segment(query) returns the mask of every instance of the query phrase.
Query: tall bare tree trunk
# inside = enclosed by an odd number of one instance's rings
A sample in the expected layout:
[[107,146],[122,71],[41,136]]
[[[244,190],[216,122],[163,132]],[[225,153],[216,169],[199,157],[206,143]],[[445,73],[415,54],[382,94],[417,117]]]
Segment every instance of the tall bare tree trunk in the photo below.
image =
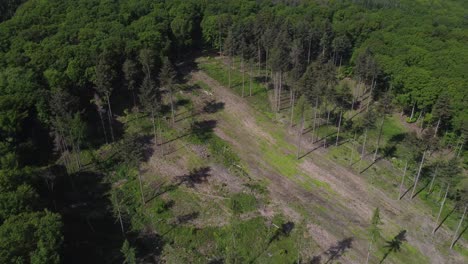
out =
[[103,116],[102,117],[102,112],[98,110],[98,112],[100,119],[103,130],[106,143],[107,144],[108,144],[108,140],[107,133],[105,127]]
[[436,167],[435,171],[434,171],[430,186],[429,191],[430,194],[432,191],[436,176],[437,176],[438,167]]
[[436,221],[435,226],[432,232],[432,235],[434,235],[438,227],[438,223],[445,204],[446,199],[448,194],[448,189],[449,191],[450,184],[447,184],[447,187],[445,195],[440,207]]
[[280,112],[281,108],[281,101],[282,85],[282,73],[280,70],[279,75],[279,90],[278,97],[277,108],[277,112]]
[[[329,119],[331,110],[329,109],[327,109],[327,118],[326,123],[327,129],[329,124]],[[325,134],[324,141],[324,145],[323,145],[325,149],[327,146],[327,140],[328,134]],[[325,103],[326,109],[327,107]]]
[[340,114],[339,120],[337,133],[336,140],[336,146],[338,146],[339,137],[341,124],[342,118],[342,111],[341,109]]
[[315,142],[315,133],[316,123],[317,115],[318,101],[318,97],[316,97],[316,101],[315,105],[314,114],[313,126],[312,135],[312,142]]
[[157,138],[156,125],[154,111],[151,111],[152,123],[153,127],[154,143],[156,147],[157,145]]
[[256,75],[260,76],[261,72],[261,55],[260,44],[257,44],[258,50],[258,74]]
[[[242,97],[244,97],[245,83],[245,74],[244,63],[244,59],[242,56],[241,60],[241,64],[242,78]],[[243,54],[242,55],[243,57]]]
[[376,161],[377,155],[380,145],[381,137],[384,123],[385,119],[385,115],[382,119],[379,130],[379,133],[377,143],[376,149],[374,154],[373,161],[374,162]]
[[229,59],[228,57],[229,61],[228,66],[229,67],[228,72],[228,85],[230,89],[231,87],[231,68],[232,60],[230,54],[229,55]]
[[293,125],[294,109],[295,99],[295,95],[294,90],[293,92],[291,88],[292,94],[291,102],[292,100],[291,106],[291,110],[290,123],[290,127],[294,126]]
[[249,86],[249,95],[251,98],[252,94],[252,85],[253,73],[253,69],[254,67],[253,62],[250,62],[250,71]]
[[138,177],[140,190],[141,193],[142,203],[144,206],[146,202],[145,201],[143,190],[142,182],[140,173],[138,173]]
[[453,248],[458,239],[458,233],[460,228],[462,224],[466,213],[467,208],[466,204],[464,210],[464,211],[459,223],[455,232],[454,235],[450,248],[450,249],[454,249]]
[[364,139],[362,148],[361,153],[361,157],[359,163],[359,169],[357,170],[361,171],[361,163],[364,157],[365,151],[366,142],[367,138],[368,129],[366,128],[364,136]]
[[301,147],[302,140],[302,136],[304,123],[304,106],[302,106],[301,111],[301,121],[300,128],[298,132],[297,155],[297,159],[301,158],[300,157]]
[[406,176],[408,164],[408,161],[406,161],[406,162],[403,174],[402,179],[399,190],[398,200],[401,200],[401,193],[403,188],[404,182]]
[[440,125],[441,119],[439,118],[436,126],[434,134],[434,139],[437,135],[438,131]]
[[415,110],[416,102],[414,102],[413,105],[410,117],[410,120],[412,120],[414,115]]
[[175,112],[173,98],[173,93],[172,88],[169,88],[170,96],[171,113],[171,117],[172,125],[176,124],[175,123]]
[[119,220],[122,233],[123,236],[125,236],[125,232],[123,223],[121,215],[120,206],[118,202],[117,197],[114,195],[116,207],[117,208],[118,216]]
[[416,190],[417,185],[419,180],[420,175],[424,161],[426,153],[426,151],[424,151],[423,154],[418,171],[414,184],[411,196],[411,199],[414,198],[414,194]]
[[109,124],[111,135],[112,141],[115,141],[113,129],[112,124],[112,120],[113,116],[111,107],[110,102],[109,96],[106,96],[106,100],[108,105],[108,118]]

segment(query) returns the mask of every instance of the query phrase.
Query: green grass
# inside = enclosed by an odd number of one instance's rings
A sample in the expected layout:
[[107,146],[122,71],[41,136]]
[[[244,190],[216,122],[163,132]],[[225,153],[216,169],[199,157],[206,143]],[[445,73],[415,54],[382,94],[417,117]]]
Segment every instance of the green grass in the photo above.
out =
[[257,209],[257,201],[256,197],[250,194],[242,193],[238,193],[233,195],[229,201],[229,208],[236,214],[240,214],[249,212],[253,211]]

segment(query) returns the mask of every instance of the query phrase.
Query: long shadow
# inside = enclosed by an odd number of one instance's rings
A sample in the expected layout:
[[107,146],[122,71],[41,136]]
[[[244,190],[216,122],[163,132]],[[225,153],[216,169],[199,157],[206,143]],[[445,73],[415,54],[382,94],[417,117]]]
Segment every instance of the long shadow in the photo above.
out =
[[205,106],[203,107],[203,111],[206,113],[215,113],[224,109],[225,105],[225,103],[223,102],[217,102],[214,100],[207,102]]
[[155,259],[159,259],[158,258],[162,253],[165,242],[161,235],[153,233],[145,233],[147,234],[142,234],[137,237],[135,241],[135,244],[137,248],[137,256],[139,263],[154,263]]
[[379,157],[374,161],[367,167],[363,169],[360,173],[361,174],[368,170],[370,168],[376,163],[382,159],[382,157]]
[[399,252],[401,249],[402,244],[406,241],[406,230],[402,230],[404,231],[400,231],[392,240],[386,242],[387,245],[384,247],[388,248],[387,252],[385,253],[383,257],[379,263],[383,263],[390,253],[395,252]]
[[288,237],[293,229],[294,229],[295,225],[293,222],[289,221],[286,223],[282,224],[280,228],[276,229],[275,233],[273,235],[269,240],[267,244],[263,250],[252,259],[252,260],[248,262],[252,264],[257,262],[255,261],[265,252],[266,252],[269,247],[273,242],[278,240],[282,237]]
[[213,134],[214,128],[216,127],[217,121],[215,120],[203,120],[205,121],[200,121],[196,122],[192,125],[190,134],[194,136],[199,140],[203,142],[211,138]]
[[199,112],[195,112],[195,113],[187,115],[187,116],[177,119],[174,121],[177,123],[184,120],[195,117],[201,114]]
[[400,199],[404,199],[402,198],[413,188],[414,184],[414,182],[400,197]]
[[180,184],[178,183],[174,184],[172,184],[164,186],[164,187],[159,190],[156,191],[149,199],[145,199],[145,203],[149,203],[156,198],[168,192],[170,192],[178,188]]
[[318,256],[313,256],[313,258],[311,260],[309,264],[320,264],[322,259],[320,255]]
[[455,211],[456,207],[453,207],[452,209],[444,218],[436,228],[434,231],[435,234],[437,231],[443,224],[454,211]]
[[328,260],[324,263],[330,263],[330,262],[338,259],[343,256],[346,252],[346,251],[352,247],[352,243],[354,239],[350,237],[340,241],[335,245],[330,247],[325,253],[325,254],[329,256]]
[[163,142],[159,144],[158,145],[158,146],[165,145],[172,142],[185,137],[191,134],[189,133],[185,133],[187,134],[180,135],[174,138],[167,141]]
[[309,154],[322,147],[321,143],[320,145],[319,145],[316,147],[306,152],[306,153],[299,157],[299,160],[309,155]]
[[207,182],[207,180],[210,175],[211,168],[209,167],[203,167],[196,169],[192,170],[189,174],[181,176],[177,176],[179,181],[178,185],[184,184],[189,187],[193,187],[197,184],[201,184]]
[[74,186],[70,185],[66,179],[62,179],[57,181],[55,189],[56,205],[58,210],[62,215],[64,226],[63,232],[64,236],[64,263],[111,263],[122,262],[120,250],[123,243],[123,236],[119,224],[116,223],[112,210],[112,206],[107,196],[111,188],[110,184],[103,181],[103,175],[87,172],[81,172],[73,175]]
[[455,245],[462,236],[467,229],[468,229],[468,224],[457,237],[455,241],[454,242],[454,247]]
[[429,186],[430,182],[428,181],[427,181],[424,186],[415,193],[411,198],[414,198],[415,197],[420,193],[428,186]]

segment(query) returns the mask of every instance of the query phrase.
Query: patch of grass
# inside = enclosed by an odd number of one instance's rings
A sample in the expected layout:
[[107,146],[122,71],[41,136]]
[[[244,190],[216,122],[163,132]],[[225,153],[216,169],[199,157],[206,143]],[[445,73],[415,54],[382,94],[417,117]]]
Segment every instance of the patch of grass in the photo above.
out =
[[234,213],[236,214],[240,214],[249,212],[253,211],[257,209],[257,200],[255,196],[251,194],[242,193],[238,193],[233,195],[229,201],[229,206]]

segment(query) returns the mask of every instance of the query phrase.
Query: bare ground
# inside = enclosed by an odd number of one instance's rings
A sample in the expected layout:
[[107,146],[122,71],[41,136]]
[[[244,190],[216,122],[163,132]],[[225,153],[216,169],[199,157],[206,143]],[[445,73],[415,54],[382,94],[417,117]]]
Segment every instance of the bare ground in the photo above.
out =
[[[442,246],[446,247],[446,241],[451,240],[451,235],[446,229],[442,228],[435,234],[436,239],[431,239],[431,231],[435,224],[430,211],[417,199],[399,201],[369,184],[363,176],[328,159],[324,155],[324,150],[320,149],[310,154],[298,162],[298,169],[307,176],[326,183],[332,188],[333,194],[323,188],[312,191],[308,191],[299,184],[300,176],[295,180],[283,176],[262,158],[259,141],[266,141],[274,151],[276,143],[275,139],[270,133],[271,129],[282,129],[276,124],[264,124],[260,126],[255,118],[256,112],[246,101],[201,71],[196,71],[192,74],[192,81],[202,81],[212,88],[214,99],[225,103],[224,118],[219,118],[215,133],[219,136],[232,144],[243,159],[249,166],[250,176],[262,179],[268,179],[270,194],[274,204],[294,221],[306,221],[310,234],[322,249],[317,255],[321,254],[337,242],[348,237],[353,237],[355,232],[367,227],[372,212],[377,206],[381,209],[383,221],[387,232],[392,236],[402,229],[408,230],[407,235],[408,242],[429,258],[432,263],[464,263],[464,258],[455,252],[446,253],[439,250]],[[367,253],[367,239],[355,236],[351,252],[339,260],[346,263],[362,263]],[[286,136],[285,140],[291,144],[295,144],[295,132],[291,131]],[[297,205],[310,216],[306,219],[298,212]],[[303,140],[304,149],[312,149],[314,145]],[[269,214],[268,208],[260,213]],[[466,241],[459,241],[465,245]]]

